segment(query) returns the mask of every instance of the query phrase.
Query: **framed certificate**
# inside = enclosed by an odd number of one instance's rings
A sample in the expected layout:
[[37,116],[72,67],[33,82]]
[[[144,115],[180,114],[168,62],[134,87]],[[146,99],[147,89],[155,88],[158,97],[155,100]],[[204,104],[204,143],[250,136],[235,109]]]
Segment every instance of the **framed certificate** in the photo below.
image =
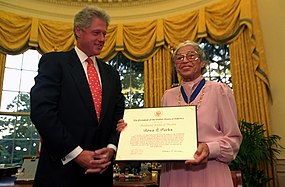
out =
[[124,120],[128,125],[121,133],[116,156],[116,161],[181,161],[194,159],[194,154],[197,149],[197,113],[196,106],[179,106],[175,107],[144,108],[138,109],[125,109]]

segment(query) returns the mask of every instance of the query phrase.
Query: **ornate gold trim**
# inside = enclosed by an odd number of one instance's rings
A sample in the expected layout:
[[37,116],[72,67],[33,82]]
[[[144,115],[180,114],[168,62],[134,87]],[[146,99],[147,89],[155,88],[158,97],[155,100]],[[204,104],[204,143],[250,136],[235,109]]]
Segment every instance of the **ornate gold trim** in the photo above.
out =
[[149,5],[150,4],[165,1],[170,1],[168,0],[36,0],[38,1],[45,2],[53,4],[57,4],[69,6],[82,6],[93,5],[97,5],[103,8],[113,8],[137,6]]
[[73,22],[74,15],[83,7],[87,5],[95,5],[104,9],[111,17],[111,24],[139,22],[172,16],[192,11],[199,8],[221,0],[180,0],[179,2],[172,0],[31,0],[27,1],[17,0],[0,0],[0,10],[10,12],[21,15],[34,17],[42,19],[52,20],[66,22]]

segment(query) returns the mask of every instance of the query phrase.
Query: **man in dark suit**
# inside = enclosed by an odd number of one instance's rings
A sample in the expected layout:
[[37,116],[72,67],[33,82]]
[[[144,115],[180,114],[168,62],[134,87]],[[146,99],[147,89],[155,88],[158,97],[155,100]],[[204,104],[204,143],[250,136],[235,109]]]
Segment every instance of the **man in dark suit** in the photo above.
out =
[[[104,187],[108,187],[113,186],[112,173],[112,162],[117,146],[119,136],[116,130],[116,125],[119,119],[123,118],[124,106],[124,98],[121,92],[121,84],[118,72],[114,68],[99,60],[95,56],[100,54],[104,44],[107,27],[109,23],[109,16],[102,10],[95,7],[86,7],[75,16],[74,23],[74,32],[77,43],[73,50],[66,52],[55,52],[44,54],[40,60],[38,74],[35,79],[35,84],[31,90],[31,119],[38,131],[42,139],[42,143],[39,161],[34,182],[34,187],[77,187],[81,186]],[[89,78],[90,74],[87,67],[90,65],[99,75],[99,96],[94,96],[92,90],[89,86],[90,82]],[[101,100],[99,105],[100,109],[95,112],[95,104],[100,95]],[[94,63],[86,62],[90,58]]]

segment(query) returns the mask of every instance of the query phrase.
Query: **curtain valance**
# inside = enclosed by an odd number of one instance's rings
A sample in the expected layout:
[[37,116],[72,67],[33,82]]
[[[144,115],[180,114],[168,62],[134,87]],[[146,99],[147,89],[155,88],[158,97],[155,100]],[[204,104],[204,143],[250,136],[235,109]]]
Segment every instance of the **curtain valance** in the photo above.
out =
[[[232,66],[239,65],[253,65],[252,71],[248,69],[250,74],[254,74],[256,78],[264,84],[267,91],[269,90],[268,70],[264,55],[264,50],[260,28],[257,7],[255,0],[222,0],[217,3],[186,13],[166,18],[162,18],[154,20],[142,22],[125,24],[112,24],[108,27],[105,45],[99,57],[106,61],[110,60],[120,51],[131,60],[139,62],[147,62],[148,60],[155,59],[155,64],[166,65],[168,72],[161,78],[168,80],[166,87],[161,88],[159,93],[163,93],[164,90],[170,88],[171,84],[171,67],[171,60],[169,55],[165,55],[167,50],[170,53],[172,47],[185,40],[191,40],[199,42],[203,37],[209,41],[218,44],[229,44],[231,54],[238,54],[239,48],[230,46],[238,41],[242,40],[241,34],[246,34],[246,41],[243,40],[243,45],[246,45],[246,51],[241,51],[242,54],[246,54],[248,58],[243,58],[239,54],[230,59]],[[43,53],[54,51],[65,51],[71,49],[75,44],[75,39],[73,35],[72,23],[66,23],[13,14],[8,12],[0,11],[0,53],[5,54],[18,54],[32,47]],[[233,84],[233,89],[239,89],[241,83],[236,81],[241,72],[235,72],[236,68],[232,68]],[[163,53],[167,59],[155,56]],[[269,123],[267,119],[265,122],[261,120],[262,123]],[[158,101],[146,103],[160,103]],[[154,75],[144,72],[150,76]],[[257,89],[261,86],[257,88],[247,88],[250,89]],[[240,114],[241,118],[244,115]]]

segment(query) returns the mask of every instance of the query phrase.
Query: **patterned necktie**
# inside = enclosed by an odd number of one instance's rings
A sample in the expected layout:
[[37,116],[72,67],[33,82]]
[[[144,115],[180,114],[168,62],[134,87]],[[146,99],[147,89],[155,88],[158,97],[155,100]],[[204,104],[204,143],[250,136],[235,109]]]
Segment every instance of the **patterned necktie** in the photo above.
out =
[[89,85],[91,91],[94,104],[98,121],[99,121],[100,117],[101,106],[102,100],[102,90],[100,84],[98,73],[95,67],[94,66],[92,59],[88,57],[86,61],[88,62],[87,69],[87,73],[88,77]]

